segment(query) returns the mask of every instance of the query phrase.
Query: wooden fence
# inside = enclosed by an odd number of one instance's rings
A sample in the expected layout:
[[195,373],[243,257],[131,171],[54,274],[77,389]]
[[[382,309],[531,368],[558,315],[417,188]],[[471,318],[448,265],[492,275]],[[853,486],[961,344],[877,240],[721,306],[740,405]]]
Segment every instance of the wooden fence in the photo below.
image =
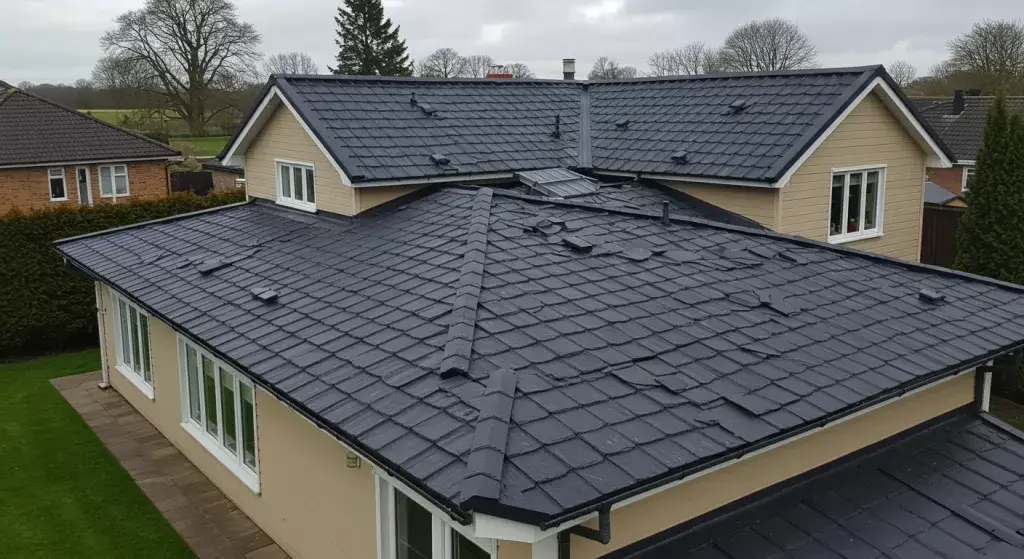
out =
[[921,250],[920,258],[922,263],[952,268],[956,257],[956,237],[959,221],[964,212],[964,208],[949,207],[926,205],[924,211]]

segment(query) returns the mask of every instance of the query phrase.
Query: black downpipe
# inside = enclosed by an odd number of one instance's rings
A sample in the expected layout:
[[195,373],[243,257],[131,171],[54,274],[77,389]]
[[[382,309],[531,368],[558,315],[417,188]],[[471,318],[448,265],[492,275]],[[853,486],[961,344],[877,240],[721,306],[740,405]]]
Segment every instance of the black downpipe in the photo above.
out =
[[557,559],[570,559],[571,555],[571,544],[570,533],[567,531],[558,532],[557,539],[558,548],[557,553]]
[[579,536],[606,545],[611,541],[610,505],[600,509],[598,513],[599,528],[595,529],[580,525],[573,526],[567,530],[570,534]]

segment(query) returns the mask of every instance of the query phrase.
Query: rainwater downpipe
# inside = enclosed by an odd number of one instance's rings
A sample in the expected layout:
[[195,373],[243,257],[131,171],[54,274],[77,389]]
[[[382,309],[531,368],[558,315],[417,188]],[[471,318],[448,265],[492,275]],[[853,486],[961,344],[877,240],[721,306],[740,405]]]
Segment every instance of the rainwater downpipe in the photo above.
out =
[[106,389],[110,386],[110,382],[106,351],[106,344],[107,338],[105,332],[105,321],[106,309],[102,297],[102,290],[99,282],[94,282],[95,287],[99,342],[101,361],[101,370],[102,378],[98,386],[100,389]]

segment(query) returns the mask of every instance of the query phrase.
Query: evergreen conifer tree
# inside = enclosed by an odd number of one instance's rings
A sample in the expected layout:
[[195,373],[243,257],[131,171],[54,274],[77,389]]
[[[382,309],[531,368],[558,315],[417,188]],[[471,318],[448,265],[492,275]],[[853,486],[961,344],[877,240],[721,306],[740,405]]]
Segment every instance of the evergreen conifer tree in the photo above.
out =
[[335,74],[358,75],[406,76],[412,75],[413,65],[408,55],[405,41],[399,38],[400,26],[393,26],[392,21],[384,15],[382,0],[344,0],[343,5],[338,8],[338,15],[334,18],[338,27],[336,42],[339,52],[336,58],[338,65],[330,70]]

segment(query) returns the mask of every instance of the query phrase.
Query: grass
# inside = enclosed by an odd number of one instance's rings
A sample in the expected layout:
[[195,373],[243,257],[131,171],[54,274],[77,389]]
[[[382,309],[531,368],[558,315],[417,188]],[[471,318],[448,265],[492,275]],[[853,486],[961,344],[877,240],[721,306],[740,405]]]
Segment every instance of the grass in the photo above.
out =
[[170,144],[184,153],[190,151],[197,157],[213,157],[219,154],[229,139],[229,136],[210,136],[208,137],[175,137],[170,139]]
[[1024,405],[1002,398],[992,397],[991,409],[992,413],[1004,421],[1019,429],[1024,430]]
[[74,557],[85,558],[177,558],[194,557],[182,539],[153,505],[81,418],[50,383],[48,379],[99,369],[99,351],[90,350],[16,363],[0,364],[0,543],[0,556],[26,558]]

